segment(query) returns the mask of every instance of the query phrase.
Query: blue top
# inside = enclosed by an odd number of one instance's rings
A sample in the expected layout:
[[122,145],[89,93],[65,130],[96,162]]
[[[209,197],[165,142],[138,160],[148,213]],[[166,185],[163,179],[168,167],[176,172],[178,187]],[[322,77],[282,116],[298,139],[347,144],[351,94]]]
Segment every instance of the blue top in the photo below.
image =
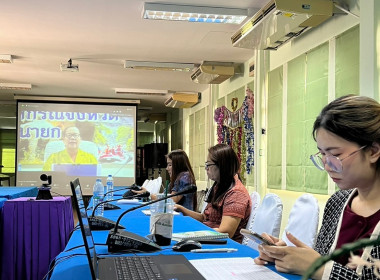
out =
[[[172,192],[178,193],[179,192],[193,184],[195,182],[192,182],[190,174],[187,170],[186,172],[181,172],[177,177],[174,183],[174,185],[172,189]],[[183,206],[188,209],[196,211],[193,208],[194,203],[193,203],[195,195],[192,193],[188,194],[186,194],[182,196],[181,200],[177,203]]]

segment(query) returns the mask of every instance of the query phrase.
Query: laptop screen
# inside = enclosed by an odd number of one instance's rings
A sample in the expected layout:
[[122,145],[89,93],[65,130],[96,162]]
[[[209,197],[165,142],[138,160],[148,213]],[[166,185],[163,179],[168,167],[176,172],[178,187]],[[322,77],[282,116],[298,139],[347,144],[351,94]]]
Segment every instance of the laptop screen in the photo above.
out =
[[96,279],[95,270],[97,267],[97,261],[95,247],[93,237],[90,228],[87,213],[84,203],[81,188],[78,177],[75,180],[70,182],[70,184],[73,196],[74,203],[74,207],[77,213],[82,235],[91,273],[92,279],[94,280]]

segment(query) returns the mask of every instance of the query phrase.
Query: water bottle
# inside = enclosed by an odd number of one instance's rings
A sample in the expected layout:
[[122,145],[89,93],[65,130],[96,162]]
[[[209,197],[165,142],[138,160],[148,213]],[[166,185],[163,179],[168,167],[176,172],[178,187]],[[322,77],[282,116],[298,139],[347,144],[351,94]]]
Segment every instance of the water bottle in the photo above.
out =
[[114,184],[112,175],[108,175],[107,181],[106,183],[107,187],[107,191],[105,192],[109,192],[106,199],[108,200],[112,200],[113,198],[113,194]]
[[[102,183],[101,179],[97,178],[95,184],[94,183],[93,194],[93,209],[101,202],[103,201],[104,195],[104,187]],[[96,208],[95,215],[98,216],[103,216],[104,212],[104,204],[102,204]]]

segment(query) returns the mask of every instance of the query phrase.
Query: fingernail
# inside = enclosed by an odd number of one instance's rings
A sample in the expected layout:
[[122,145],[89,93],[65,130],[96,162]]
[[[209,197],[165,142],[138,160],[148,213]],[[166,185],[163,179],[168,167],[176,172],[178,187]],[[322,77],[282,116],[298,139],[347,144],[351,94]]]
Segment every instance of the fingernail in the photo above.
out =
[[267,265],[269,263],[266,261],[265,260],[264,265]]

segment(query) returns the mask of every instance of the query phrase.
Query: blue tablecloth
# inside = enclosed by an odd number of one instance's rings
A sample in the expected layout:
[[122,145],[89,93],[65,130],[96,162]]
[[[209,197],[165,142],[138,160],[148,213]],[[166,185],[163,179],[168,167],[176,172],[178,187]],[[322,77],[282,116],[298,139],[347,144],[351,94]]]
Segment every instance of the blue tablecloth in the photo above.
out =
[[[91,279],[89,267],[83,246],[83,241],[79,228],[72,235],[64,251],[56,259],[56,265],[50,279],[55,280],[74,279]],[[163,250],[152,254],[182,254],[189,260],[194,259],[244,257],[250,257],[255,258],[259,253],[247,246],[239,244],[229,238],[227,244],[223,245],[209,245],[203,244],[202,248],[213,248],[218,247],[235,248],[239,251],[230,253],[207,253],[175,252],[170,247],[177,242],[173,240],[170,246],[162,246]],[[133,232],[141,236],[147,236],[149,233],[149,217],[142,213],[142,208],[123,216],[120,223],[129,231]],[[203,224],[189,217],[178,215],[174,215],[174,221],[173,232],[178,232],[211,229]],[[97,254],[101,256],[109,255],[107,248],[105,244],[108,235],[108,231],[93,231],[94,240],[96,247]],[[117,204],[123,209],[105,211],[105,217],[115,220],[127,209],[137,205],[123,205]],[[279,273],[287,279],[300,279],[300,276]],[[268,267],[275,271],[274,265]],[[140,253],[139,255],[145,255],[148,253]],[[89,210],[89,215],[92,213]],[[254,274],[251,278],[254,279]],[[75,247],[77,248],[69,250]]]
[[2,207],[3,207],[4,203],[7,199],[8,198],[0,198],[0,211]]
[[24,197],[36,197],[38,193],[38,191],[37,187],[0,187],[0,198],[15,199],[15,198]]

